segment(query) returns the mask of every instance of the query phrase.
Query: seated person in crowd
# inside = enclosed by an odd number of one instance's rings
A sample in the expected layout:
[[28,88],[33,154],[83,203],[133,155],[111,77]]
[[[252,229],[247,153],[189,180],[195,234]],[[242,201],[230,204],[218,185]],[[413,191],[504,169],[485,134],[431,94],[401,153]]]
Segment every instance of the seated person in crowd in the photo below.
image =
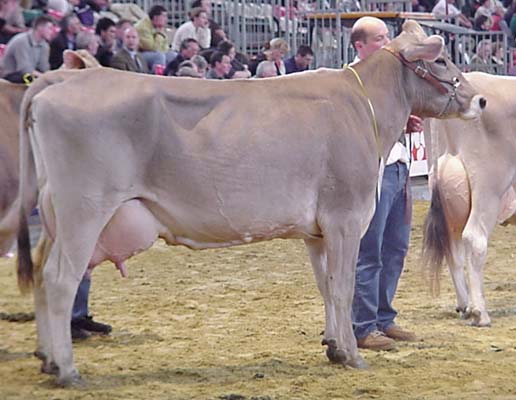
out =
[[134,26],[133,22],[127,19],[120,19],[116,24],[116,49],[119,50],[123,47],[123,41],[125,30],[130,27]]
[[219,43],[219,42],[227,40],[227,36],[224,30],[220,26],[219,24],[212,19],[212,9],[211,0],[196,0],[191,4],[191,8],[195,8],[199,7],[206,11],[208,18],[210,32],[211,36],[211,40],[210,47],[215,49]]
[[102,66],[106,66],[107,67],[111,65],[111,60],[116,50],[116,25],[114,21],[109,18],[105,17],[99,20],[97,24],[95,32],[100,38],[100,45],[96,57]]
[[179,66],[176,76],[183,77],[201,78],[200,77],[199,73],[195,65],[189,60],[184,60]]
[[167,10],[161,5],[155,5],[150,10],[148,16],[138,22],[135,26],[138,32],[140,39],[140,50],[143,56],[146,60],[150,71],[152,71],[155,64],[166,65],[176,56],[176,52],[170,52],[168,38],[166,34],[167,16]]
[[436,18],[442,19],[446,19],[450,18],[453,19],[457,19],[459,25],[469,28],[472,28],[472,24],[470,20],[460,12],[460,10],[456,7],[454,5],[455,0],[439,0],[432,10],[432,12]]
[[226,55],[219,51],[215,51],[211,56],[210,61],[210,69],[206,75],[206,79],[225,79],[231,68],[231,62],[229,56]]
[[95,57],[98,51],[99,45],[98,37],[92,32],[87,30],[88,31],[83,31],[79,32],[76,38],[76,50],[87,50],[91,55]]
[[288,43],[284,39],[280,38],[275,38],[270,41],[268,60],[274,62],[278,75],[286,75],[286,70],[285,65],[283,59],[288,52],[289,48]]
[[165,70],[164,75],[172,76],[176,75],[177,72],[181,63],[186,60],[190,60],[194,56],[198,54],[200,49],[199,45],[196,39],[192,38],[187,38],[181,42],[179,54],[166,66]]
[[291,57],[284,61],[286,73],[287,74],[308,70],[313,60],[314,56],[312,49],[308,46],[304,45],[299,46],[295,55]]
[[243,79],[250,78],[251,74],[247,64],[243,63],[236,57],[237,53],[235,47],[233,43],[229,41],[220,41],[216,49],[229,57],[231,62],[231,69],[226,78],[231,79]]
[[138,51],[139,45],[139,38],[138,33],[133,26],[129,26],[124,32],[122,49],[118,50],[111,60],[111,67],[122,70],[144,73],[148,73],[148,69],[146,61]]
[[5,44],[14,36],[19,33],[27,31],[21,12],[19,5],[17,0],[0,0],[0,44]]
[[477,31],[490,31],[493,25],[493,21],[491,17],[481,14],[476,17],[474,21],[473,28]]
[[190,38],[196,39],[202,49],[209,48],[211,43],[211,33],[209,27],[208,17],[206,11],[199,7],[190,10],[190,16],[191,20],[182,24],[175,33],[172,45],[172,50],[179,51],[181,42],[185,39]]
[[5,50],[3,61],[4,74],[3,78],[16,83],[21,83],[38,77],[50,69],[49,60],[49,42],[53,39],[54,33],[54,26],[53,19],[45,15],[42,15],[34,20],[33,29],[26,32],[20,33],[11,39],[8,43]]
[[278,76],[276,66],[273,61],[264,60],[259,63],[256,69],[256,78],[262,78],[273,77]]
[[484,72],[490,72],[491,67],[492,63],[492,43],[489,39],[485,39],[480,41],[477,45],[476,52],[471,59],[470,63],[472,70]]
[[72,8],[72,13],[76,15],[84,26],[93,27],[95,23],[94,15],[93,11],[89,5],[86,0],[68,0]]
[[74,14],[69,14],[60,21],[60,25],[61,29],[57,36],[54,38],[50,44],[50,55],[49,60],[51,69],[58,69],[63,63],[63,53],[65,49],[76,50],[76,36],[81,31],[82,25],[78,17]]
[[195,65],[200,77],[202,78],[206,78],[206,75],[208,67],[208,63],[204,57],[200,55],[196,55],[191,58],[191,62]]

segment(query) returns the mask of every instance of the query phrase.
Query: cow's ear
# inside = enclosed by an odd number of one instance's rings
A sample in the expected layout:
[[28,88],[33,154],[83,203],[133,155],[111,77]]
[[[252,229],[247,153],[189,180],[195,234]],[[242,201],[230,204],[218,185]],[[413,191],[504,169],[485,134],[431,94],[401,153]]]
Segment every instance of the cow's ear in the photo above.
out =
[[443,38],[437,35],[433,35],[428,37],[421,42],[408,47],[401,51],[401,52],[406,59],[411,62],[419,60],[435,61],[441,54],[444,48],[444,42]]
[[85,68],[85,64],[82,58],[72,50],[65,50],[63,54],[63,63],[65,68],[68,69],[83,69]]
[[402,29],[404,32],[411,33],[417,35],[418,37],[425,38],[427,37],[427,35],[420,25],[415,21],[413,20],[408,20],[403,24]]

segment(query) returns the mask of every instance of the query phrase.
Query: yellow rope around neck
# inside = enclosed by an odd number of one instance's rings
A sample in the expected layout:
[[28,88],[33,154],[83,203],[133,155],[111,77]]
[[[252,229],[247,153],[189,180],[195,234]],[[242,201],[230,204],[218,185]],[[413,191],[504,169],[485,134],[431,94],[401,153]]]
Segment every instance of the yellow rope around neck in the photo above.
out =
[[357,80],[362,90],[363,94],[366,99],[370,109],[373,120],[373,125],[374,131],[377,147],[378,157],[379,163],[381,163],[382,155],[382,144],[381,139],[379,134],[377,121],[373,105],[366,91],[362,81],[359,75],[355,69],[351,66],[346,64],[343,68],[349,70],[353,73]]

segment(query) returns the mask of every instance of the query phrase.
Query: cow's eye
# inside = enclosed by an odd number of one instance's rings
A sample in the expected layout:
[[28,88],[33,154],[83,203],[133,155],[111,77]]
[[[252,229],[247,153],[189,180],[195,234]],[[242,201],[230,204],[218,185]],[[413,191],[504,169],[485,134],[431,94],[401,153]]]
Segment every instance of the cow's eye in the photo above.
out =
[[435,63],[442,66],[446,66],[446,61],[442,58],[440,58],[436,60]]

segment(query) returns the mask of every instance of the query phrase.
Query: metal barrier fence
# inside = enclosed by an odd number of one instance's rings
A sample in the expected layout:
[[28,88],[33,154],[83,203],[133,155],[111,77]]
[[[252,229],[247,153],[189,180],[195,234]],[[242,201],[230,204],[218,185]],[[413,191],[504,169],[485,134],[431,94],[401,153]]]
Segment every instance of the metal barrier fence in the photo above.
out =
[[[223,28],[238,50],[251,56],[257,53],[267,41],[275,37],[282,37],[289,43],[292,54],[302,44],[310,45],[315,55],[314,68],[323,67],[339,68],[344,64],[352,61],[355,53],[349,40],[353,23],[363,15],[375,15],[385,21],[393,37],[399,32],[402,22],[407,18],[417,19],[429,34],[440,34],[445,38],[448,53],[454,62],[464,71],[478,70],[496,74],[506,74],[509,66],[513,65],[513,52],[509,51],[507,37],[504,32],[480,32],[463,28],[449,23],[438,21],[430,14],[411,12],[412,0],[296,0],[212,0],[212,18]],[[188,20],[188,13],[192,0],[113,0],[122,3],[136,3],[146,12],[155,4],[164,5],[169,11],[169,25],[177,28],[182,23]]]

